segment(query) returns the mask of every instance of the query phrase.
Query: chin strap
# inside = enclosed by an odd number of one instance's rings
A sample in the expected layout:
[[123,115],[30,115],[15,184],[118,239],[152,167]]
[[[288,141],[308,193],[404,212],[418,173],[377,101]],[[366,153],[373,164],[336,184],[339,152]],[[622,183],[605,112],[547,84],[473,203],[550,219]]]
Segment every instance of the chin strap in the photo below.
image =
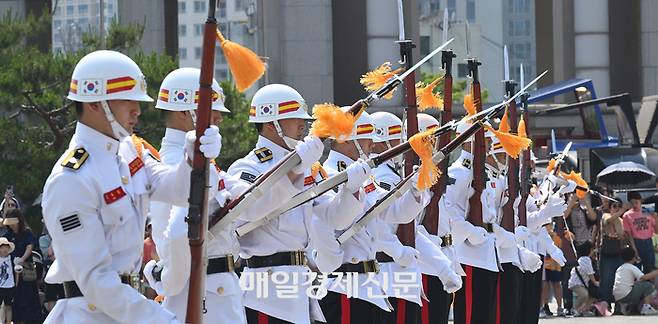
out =
[[189,112],[191,117],[194,129],[196,129],[196,123],[197,119],[196,112],[194,110],[190,110]]
[[108,102],[105,100],[100,101],[100,102],[105,114],[106,118],[110,124],[114,135],[116,139],[120,140],[132,134],[126,130],[116,119],[114,115],[110,109]]
[[286,145],[289,149],[293,150],[300,141],[294,139],[285,135],[278,121],[279,120],[274,120],[273,123],[278,135],[283,139]]
[[368,156],[366,155],[358,142],[358,140],[356,139],[352,140],[356,148],[361,159],[365,160],[364,161],[368,159]]

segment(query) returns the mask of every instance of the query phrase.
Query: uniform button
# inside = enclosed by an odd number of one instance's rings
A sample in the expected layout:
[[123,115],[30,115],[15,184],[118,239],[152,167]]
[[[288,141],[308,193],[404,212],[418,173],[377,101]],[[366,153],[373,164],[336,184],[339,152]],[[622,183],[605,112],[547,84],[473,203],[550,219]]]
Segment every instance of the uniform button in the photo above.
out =
[[224,292],[224,288],[222,287],[221,287],[217,288],[217,290],[218,294],[222,295]]
[[109,152],[112,148],[112,143],[109,143],[109,141],[106,145],[106,148]]
[[96,306],[93,304],[88,304],[88,308],[90,311],[94,311],[96,310]]
[[123,222],[123,216],[122,216],[119,218],[121,222],[122,220]]
[[129,183],[129,180],[127,176],[122,176],[121,179],[123,184],[126,185]]

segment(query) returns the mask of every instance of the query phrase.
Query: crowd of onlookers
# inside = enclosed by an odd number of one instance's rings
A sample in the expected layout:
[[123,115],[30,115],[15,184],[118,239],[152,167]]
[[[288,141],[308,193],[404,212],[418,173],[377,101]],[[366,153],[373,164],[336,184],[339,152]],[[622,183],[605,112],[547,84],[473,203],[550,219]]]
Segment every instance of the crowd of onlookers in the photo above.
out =
[[[544,269],[542,301],[544,305],[539,311],[542,318],[553,316],[592,316],[629,315],[640,314],[645,315],[658,314],[658,298],[656,292],[658,272],[658,217],[655,206],[643,205],[643,197],[636,191],[620,192],[613,192],[604,188],[599,190],[603,196],[587,194],[583,198],[573,194],[567,197],[567,209],[563,218],[554,219],[549,231],[555,243],[563,250],[568,261],[564,266],[560,266],[556,261],[546,256]],[[551,310],[548,303],[552,296],[556,299],[557,309]]]

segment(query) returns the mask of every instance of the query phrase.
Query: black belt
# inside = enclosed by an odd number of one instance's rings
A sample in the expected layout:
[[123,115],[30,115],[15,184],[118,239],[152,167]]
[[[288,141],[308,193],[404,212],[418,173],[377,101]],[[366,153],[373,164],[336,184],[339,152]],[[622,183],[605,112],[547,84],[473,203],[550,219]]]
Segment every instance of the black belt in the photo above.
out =
[[387,254],[383,252],[377,252],[376,254],[376,258],[377,262],[382,263],[390,262],[394,262],[393,258]]
[[341,265],[338,269],[334,271],[334,273],[338,272],[349,273],[347,272],[358,273],[379,273],[379,263],[375,260],[366,260],[368,261],[363,261],[355,264],[351,263],[345,263]]
[[492,233],[493,231],[493,224],[491,223],[483,223],[482,226],[487,232]]
[[277,266],[292,265],[306,265],[306,259],[304,251],[290,251],[288,252],[281,252],[266,256],[253,256],[246,260],[246,266],[250,268],[260,268]]
[[[81,291],[75,281],[67,281],[63,282],[63,286],[65,298],[69,298],[82,297],[83,295]],[[139,288],[139,277],[128,274],[126,275],[120,275],[121,282],[134,288],[137,289]]]
[[442,244],[441,242],[441,247],[447,247],[452,245],[453,244],[453,240],[451,235],[449,233],[448,235],[442,236],[441,238]]
[[[206,274],[210,275],[211,274],[219,273],[234,272],[235,268],[234,263],[234,259],[232,255],[229,255],[224,257],[214,258],[208,260],[208,264]],[[157,281],[162,281],[161,277],[163,269],[163,267],[153,267],[152,274],[153,278]]]

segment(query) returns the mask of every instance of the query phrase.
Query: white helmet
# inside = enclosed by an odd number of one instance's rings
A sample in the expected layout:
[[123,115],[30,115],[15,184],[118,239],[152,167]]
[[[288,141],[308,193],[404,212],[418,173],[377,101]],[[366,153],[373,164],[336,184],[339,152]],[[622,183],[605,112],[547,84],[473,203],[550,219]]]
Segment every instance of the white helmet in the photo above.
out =
[[[369,139],[373,139],[375,136],[375,123],[373,119],[367,111],[363,111],[359,117],[355,122],[352,132],[345,140]],[[340,108],[340,109],[346,112],[351,108],[348,106],[344,106]]]
[[72,75],[69,92],[67,98],[73,101],[82,102],[97,102],[107,100],[128,100],[152,102],[153,100],[146,92],[147,88],[145,78],[137,64],[130,58],[122,53],[106,50],[100,50],[88,54],[81,59],[77,64]]
[[402,131],[402,121],[398,117],[391,113],[387,112],[376,112],[369,115],[373,121],[375,129],[375,133],[373,137],[373,142],[385,142],[391,140],[397,139],[401,139]]
[[309,120],[313,118],[307,112],[307,106],[305,101],[301,95],[296,90],[289,86],[281,84],[270,84],[259,89],[254,95],[251,102],[251,106],[249,116],[249,123],[265,123],[278,120],[286,119],[299,118]]
[[100,50],[88,54],[79,61],[74,69],[67,98],[77,102],[100,102],[106,118],[110,124],[115,138],[120,139],[132,135],[116,119],[107,102],[111,100],[127,100],[153,102],[152,98],[148,96],[145,78],[137,64],[127,56],[119,52],[104,50]]
[[439,122],[437,119],[430,115],[425,113],[419,113],[417,114],[418,126],[418,132],[423,132],[428,130],[429,129],[435,128],[439,127]]
[[[196,110],[198,101],[198,95],[200,70],[196,68],[179,68],[169,73],[162,82],[155,107],[160,109],[172,111],[191,111]],[[231,112],[224,106],[224,95],[222,89],[217,81],[213,78],[212,87],[212,110],[223,112]]]

